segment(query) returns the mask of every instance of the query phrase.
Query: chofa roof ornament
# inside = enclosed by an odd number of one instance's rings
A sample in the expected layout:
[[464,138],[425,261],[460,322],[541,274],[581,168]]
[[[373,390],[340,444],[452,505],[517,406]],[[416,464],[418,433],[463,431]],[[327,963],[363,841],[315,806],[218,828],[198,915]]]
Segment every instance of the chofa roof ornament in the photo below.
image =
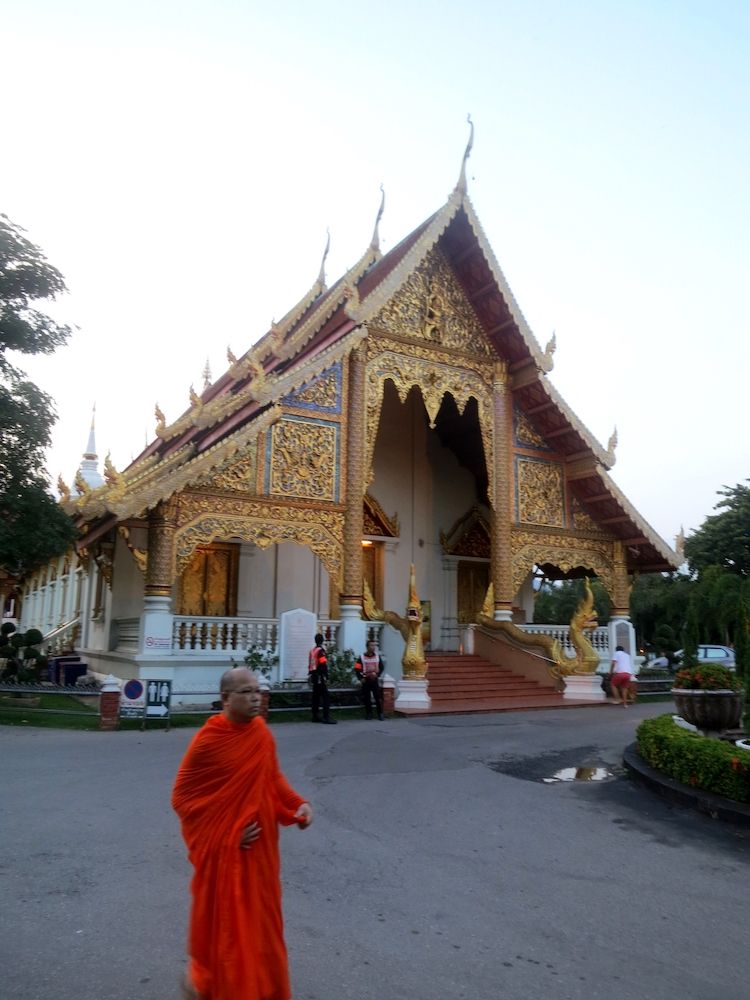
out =
[[459,179],[455,190],[462,194],[467,194],[466,164],[473,148],[474,134],[474,126],[470,114],[467,114],[467,121],[470,127],[470,134],[463,156]]

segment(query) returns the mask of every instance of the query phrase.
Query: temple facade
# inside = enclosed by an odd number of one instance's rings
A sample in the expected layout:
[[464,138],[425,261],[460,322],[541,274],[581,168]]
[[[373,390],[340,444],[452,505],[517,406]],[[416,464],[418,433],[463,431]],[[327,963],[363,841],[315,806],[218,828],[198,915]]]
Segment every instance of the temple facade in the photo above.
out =
[[[426,649],[462,650],[492,583],[492,617],[524,627],[533,620],[534,578],[598,577],[612,598],[611,630],[632,646],[628,601],[631,574],[675,569],[681,560],[642,518],[610,478],[616,441],[603,448],[580,422],[549,380],[554,342],[541,349],[516,303],[473,209],[462,177],[447,203],[386,255],[379,250],[378,230],[358,263],[329,288],[322,274],[302,300],[240,358],[228,351],[227,371],[197,395],[177,421],[168,422],[157,406],[155,439],[123,472],[106,462],[102,486],[81,475],[60,500],[81,528],[77,548],[22,582],[22,625],[69,634],[94,671],[124,677],[172,677],[177,685],[213,683],[232,657],[240,662],[250,646],[283,653],[283,613],[304,608],[338,648],[362,649],[367,630],[375,627],[391,674],[398,679],[404,640],[394,629],[365,620],[365,581],[377,606],[403,612],[413,563],[422,611],[422,633]],[[304,666],[282,654],[274,680],[297,675]]]

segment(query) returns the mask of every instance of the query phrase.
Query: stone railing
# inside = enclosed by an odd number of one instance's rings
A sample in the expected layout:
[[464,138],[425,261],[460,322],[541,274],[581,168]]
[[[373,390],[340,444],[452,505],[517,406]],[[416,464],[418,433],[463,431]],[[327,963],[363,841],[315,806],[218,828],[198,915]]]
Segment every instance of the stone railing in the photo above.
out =
[[[542,625],[527,625],[518,626],[524,631],[530,634],[546,635],[558,640],[565,654],[573,657],[576,652],[570,637],[570,629],[569,625],[546,624]],[[610,660],[609,631],[608,626],[599,626],[585,634],[598,654],[601,662]]]
[[54,656],[69,652],[74,649],[80,635],[80,618],[75,618],[54,628],[44,636],[41,646],[46,656]]
[[[279,637],[279,622],[275,618],[174,616],[172,630],[172,652],[181,655],[209,656],[214,654],[218,657],[230,653],[245,653],[254,647],[266,651],[272,655],[278,655]],[[320,620],[318,624],[327,643],[338,644],[340,622],[332,620]]]

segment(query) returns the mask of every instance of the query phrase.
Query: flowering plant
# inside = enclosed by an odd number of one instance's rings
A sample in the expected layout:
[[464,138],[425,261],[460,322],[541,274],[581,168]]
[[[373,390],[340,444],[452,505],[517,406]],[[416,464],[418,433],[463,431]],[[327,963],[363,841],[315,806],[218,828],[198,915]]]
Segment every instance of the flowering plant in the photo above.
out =
[[687,689],[713,691],[718,690],[729,690],[736,691],[740,689],[740,683],[735,673],[718,664],[703,664],[698,666],[683,668],[676,673],[674,680],[673,687],[679,689]]

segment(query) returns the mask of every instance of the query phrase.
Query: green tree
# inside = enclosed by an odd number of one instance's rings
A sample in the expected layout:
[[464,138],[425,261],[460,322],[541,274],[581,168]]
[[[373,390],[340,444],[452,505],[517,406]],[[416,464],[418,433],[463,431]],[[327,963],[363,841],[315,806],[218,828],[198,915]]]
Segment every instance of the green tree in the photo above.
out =
[[51,398],[26,377],[10,360],[9,352],[24,354],[50,354],[70,337],[70,328],[57,322],[36,307],[37,302],[53,299],[67,290],[60,271],[49,264],[41,250],[29,241],[22,229],[0,214],[0,404],[0,565],[12,574],[18,575],[64,550],[75,536],[72,522],[50,496],[44,462],[44,449],[48,446],[55,415]]
[[717,492],[723,499],[719,501],[714,509],[720,512],[707,517],[702,525],[685,541],[685,554],[692,572],[700,574],[710,566],[720,566],[723,570],[750,578],[750,487],[738,483],[735,487],[725,487]]
[[[584,596],[584,583],[582,579],[555,582],[545,582],[536,598],[534,612],[534,624],[568,624]],[[606,590],[599,580],[594,579],[590,582],[594,598],[595,608],[600,624],[609,620],[611,609],[611,600]]]

